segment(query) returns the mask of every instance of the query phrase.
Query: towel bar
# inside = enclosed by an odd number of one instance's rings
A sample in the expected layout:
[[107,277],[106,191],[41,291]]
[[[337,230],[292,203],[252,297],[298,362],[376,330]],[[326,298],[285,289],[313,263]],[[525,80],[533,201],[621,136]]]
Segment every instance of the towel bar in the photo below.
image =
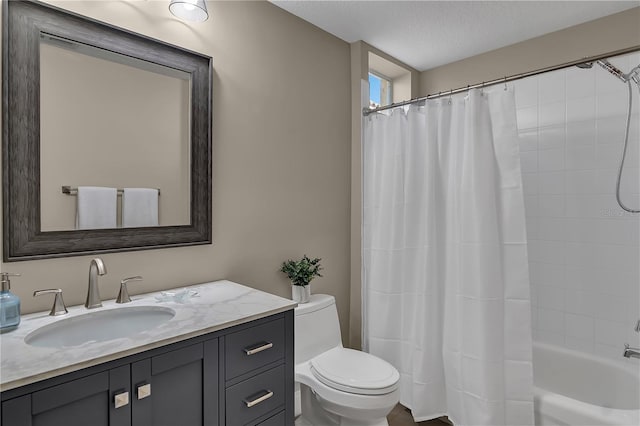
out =
[[[60,191],[64,194],[69,195],[77,195],[77,188],[74,188],[70,186],[62,186]],[[124,191],[123,189],[117,189],[117,193],[118,195],[122,195]],[[157,189],[158,193],[158,196],[160,196],[160,189]]]

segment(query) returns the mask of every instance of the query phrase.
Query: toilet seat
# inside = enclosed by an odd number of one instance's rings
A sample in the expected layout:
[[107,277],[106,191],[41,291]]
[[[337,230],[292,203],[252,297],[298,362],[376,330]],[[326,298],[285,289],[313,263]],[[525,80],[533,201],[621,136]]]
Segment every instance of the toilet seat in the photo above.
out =
[[310,369],[313,375],[322,383],[332,388],[346,392],[364,395],[378,395],[387,394],[397,389],[399,378],[399,373],[392,365],[381,359],[367,353],[341,347],[336,347],[315,357],[310,360]]

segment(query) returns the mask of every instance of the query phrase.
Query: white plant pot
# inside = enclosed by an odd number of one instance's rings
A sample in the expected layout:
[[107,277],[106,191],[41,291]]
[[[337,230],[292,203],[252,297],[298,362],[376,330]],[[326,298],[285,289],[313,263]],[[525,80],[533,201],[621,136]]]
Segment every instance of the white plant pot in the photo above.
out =
[[310,285],[300,286],[292,285],[292,300],[298,303],[305,303],[309,302],[310,292]]

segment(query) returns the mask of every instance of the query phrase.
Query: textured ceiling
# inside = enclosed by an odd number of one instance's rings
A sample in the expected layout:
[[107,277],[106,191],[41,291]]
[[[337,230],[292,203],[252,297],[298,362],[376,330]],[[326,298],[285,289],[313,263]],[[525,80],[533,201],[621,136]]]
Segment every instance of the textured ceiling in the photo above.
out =
[[615,13],[640,5],[640,1],[456,1],[370,1],[270,0],[276,5],[334,35],[348,42],[362,40],[413,67],[421,71],[452,62]]

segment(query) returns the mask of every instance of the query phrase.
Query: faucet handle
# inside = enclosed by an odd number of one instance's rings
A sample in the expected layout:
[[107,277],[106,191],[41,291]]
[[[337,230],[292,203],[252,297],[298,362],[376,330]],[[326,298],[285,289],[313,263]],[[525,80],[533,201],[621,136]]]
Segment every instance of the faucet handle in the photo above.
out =
[[636,324],[635,328],[633,329],[638,333],[640,333],[640,319],[639,319]]
[[49,294],[54,293],[55,295],[54,302],[51,310],[49,314],[51,316],[55,316],[64,315],[68,313],[62,297],[62,289],[45,289],[43,290],[38,290],[33,292],[33,298],[45,294]]
[[127,283],[133,281],[142,281],[144,277],[140,276],[134,276],[132,277],[124,278],[121,282],[120,290],[117,298],[115,302],[120,304],[124,303],[128,303],[132,301],[128,293]]

